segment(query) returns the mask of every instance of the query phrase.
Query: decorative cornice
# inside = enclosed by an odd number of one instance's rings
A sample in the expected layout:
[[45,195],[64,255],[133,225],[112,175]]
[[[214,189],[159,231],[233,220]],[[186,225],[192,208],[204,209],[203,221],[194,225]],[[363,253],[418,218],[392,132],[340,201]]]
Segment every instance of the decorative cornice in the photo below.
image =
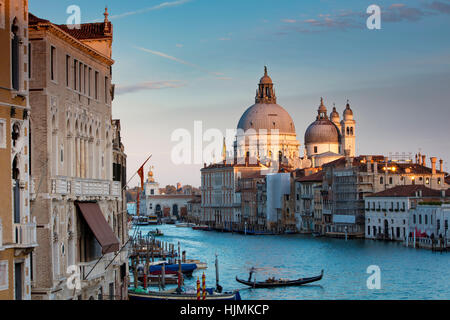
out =
[[39,30],[40,28],[44,28],[48,30],[53,34],[70,43],[74,45],[83,51],[94,56],[99,60],[105,63],[109,66],[112,66],[115,62],[114,60],[104,55],[98,51],[80,41],[74,37],[65,32],[57,26],[51,23],[39,23],[33,26],[29,26],[29,30],[31,31],[29,36],[31,41],[32,39],[31,34],[32,30]]

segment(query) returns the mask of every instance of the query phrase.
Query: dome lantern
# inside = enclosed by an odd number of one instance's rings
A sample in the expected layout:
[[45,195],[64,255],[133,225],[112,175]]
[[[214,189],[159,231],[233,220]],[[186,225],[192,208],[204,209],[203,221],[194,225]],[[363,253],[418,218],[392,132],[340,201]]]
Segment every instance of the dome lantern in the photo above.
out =
[[255,103],[277,104],[276,103],[276,98],[275,93],[273,88],[273,84],[272,80],[268,75],[267,67],[265,65],[264,70],[264,75],[260,80],[260,81],[256,95],[255,99]]
[[353,112],[351,108],[350,107],[349,100],[347,100],[346,108],[345,109],[343,113],[344,119],[345,120],[352,120],[353,118]]

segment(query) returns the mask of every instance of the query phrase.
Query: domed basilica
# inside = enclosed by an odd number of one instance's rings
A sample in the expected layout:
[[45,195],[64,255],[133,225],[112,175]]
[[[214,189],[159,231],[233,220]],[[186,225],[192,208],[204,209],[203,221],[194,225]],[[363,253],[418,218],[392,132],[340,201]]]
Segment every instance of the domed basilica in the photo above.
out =
[[352,111],[348,102],[344,111],[342,122],[335,106],[329,117],[322,98],[318,110],[316,120],[307,128],[304,138],[304,155],[300,156],[299,150],[300,144],[297,139],[294,121],[287,111],[281,106],[277,104],[277,98],[275,94],[274,85],[265,67],[264,75],[260,80],[256,94],[255,103],[246,110],[238,122],[236,138],[234,145],[235,157],[239,161],[259,162],[264,165],[269,166],[275,163],[280,163],[294,169],[314,167],[318,167],[346,155],[355,157],[355,122]]

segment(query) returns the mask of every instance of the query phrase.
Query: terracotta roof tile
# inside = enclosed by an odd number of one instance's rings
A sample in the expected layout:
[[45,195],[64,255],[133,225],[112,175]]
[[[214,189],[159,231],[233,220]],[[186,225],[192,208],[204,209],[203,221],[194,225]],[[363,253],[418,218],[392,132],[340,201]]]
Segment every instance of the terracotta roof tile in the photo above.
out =
[[[422,192],[422,197],[441,197],[441,191],[428,188],[422,185],[407,185],[405,186],[399,186],[383,191],[366,196],[369,197],[415,197],[417,192],[420,191]],[[450,188],[446,192],[446,197],[450,197]]]
[[296,181],[301,182],[322,182],[324,174],[324,172],[322,171],[306,176],[302,177],[296,179]]
[[[29,26],[32,26],[40,24],[51,24],[59,28],[73,37],[79,40],[97,39],[106,38],[112,38],[112,33],[104,33],[105,23],[92,23],[80,24],[80,29],[70,29],[67,25],[63,24],[59,25],[53,23],[48,20],[42,19],[36,16],[29,12]],[[112,26],[111,22],[107,22],[110,32],[112,32]]]
[[[79,29],[69,29],[67,25],[58,25],[58,27],[72,36],[80,40],[96,39],[103,38],[112,38],[112,34],[105,34],[104,29],[106,24],[102,23],[95,23],[81,24]],[[111,22],[108,22],[109,30],[112,30]]]

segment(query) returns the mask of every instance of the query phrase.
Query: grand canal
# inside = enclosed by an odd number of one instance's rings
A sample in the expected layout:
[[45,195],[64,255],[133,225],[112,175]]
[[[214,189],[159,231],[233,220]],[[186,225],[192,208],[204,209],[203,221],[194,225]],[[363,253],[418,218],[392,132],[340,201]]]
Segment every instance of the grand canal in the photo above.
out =
[[[434,253],[430,251],[403,247],[401,243],[382,242],[363,240],[350,240],[322,238],[315,238],[305,235],[261,236],[246,236],[238,234],[198,231],[187,228],[179,228],[172,225],[160,225],[158,226],[142,226],[138,229],[144,235],[150,230],[157,228],[163,231],[165,235],[157,239],[175,244],[180,242],[181,250],[186,250],[187,258],[198,259],[208,263],[208,269],[195,271],[192,278],[185,281],[186,285],[195,287],[196,280],[205,270],[207,286],[212,288],[215,284],[215,274],[214,261],[216,252],[219,258],[220,282],[224,290],[243,289],[240,294],[244,300],[267,299],[432,299],[450,299],[450,253]],[[317,275],[324,268],[324,277],[320,282],[299,287],[291,287],[271,289],[249,289],[235,281],[236,275],[247,280],[249,271],[252,266],[259,268],[255,278],[260,281],[273,276],[277,278],[297,278]],[[366,282],[370,274],[365,272],[370,265],[377,265],[381,271],[381,289],[368,289]]]

